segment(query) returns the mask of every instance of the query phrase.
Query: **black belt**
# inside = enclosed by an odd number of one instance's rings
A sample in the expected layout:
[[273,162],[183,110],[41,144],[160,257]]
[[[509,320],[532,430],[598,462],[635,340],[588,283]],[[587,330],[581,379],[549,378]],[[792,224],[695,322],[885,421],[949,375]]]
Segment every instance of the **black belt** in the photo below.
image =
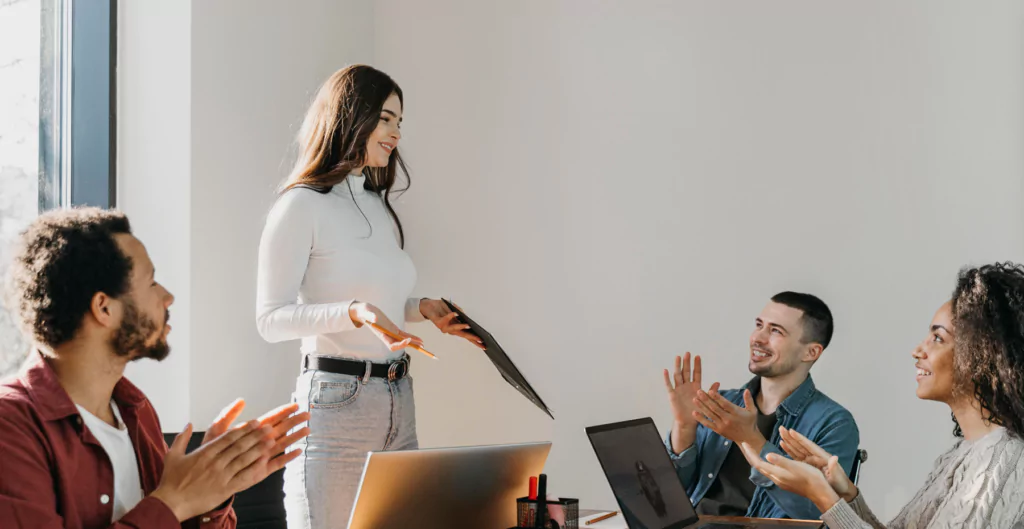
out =
[[[337,374],[365,377],[367,372],[367,361],[355,361],[323,356],[305,355],[303,359],[303,369],[320,370]],[[369,377],[384,378],[390,381],[400,380],[409,374],[409,366],[408,355],[389,364],[370,363]]]

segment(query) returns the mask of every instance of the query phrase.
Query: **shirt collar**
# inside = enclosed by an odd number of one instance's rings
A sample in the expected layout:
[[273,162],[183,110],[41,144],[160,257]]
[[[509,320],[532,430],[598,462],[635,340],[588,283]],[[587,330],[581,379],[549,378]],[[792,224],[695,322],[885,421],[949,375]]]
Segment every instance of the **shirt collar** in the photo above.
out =
[[[42,419],[49,421],[54,421],[78,414],[77,408],[66,391],[61,385],[55,373],[41,352],[37,351],[31,354],[20,374],[21,381],[31,399],[35,402]],[[122,377],[115,386],[113,393],[113,398],[120,408],[133,408],[145,401],[145,396],[140,390],[126,379]]]
[[[780,408],[784,409],[787,414],[796,416],[800,414],[809,403],[812,397],[816,392],[816,387],[809,373],[807,377],[780,405]],[[761,382],[761,377],[753,377],[742,389],[749,389],[755,397],[759,393]]]

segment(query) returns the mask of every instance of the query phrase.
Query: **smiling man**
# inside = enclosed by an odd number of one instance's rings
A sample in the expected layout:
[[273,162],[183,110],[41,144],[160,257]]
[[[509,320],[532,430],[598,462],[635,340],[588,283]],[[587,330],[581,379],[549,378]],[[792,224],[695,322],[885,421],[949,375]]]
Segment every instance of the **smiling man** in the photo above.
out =
[[770,452],[783,454],[779,447],[779,425],[800,432],[830,453],[837,455],[844,470],[850,472],[859,443],[859,431],[851,414],[815,387],[809,372],[829,344],[833,331],[833,320],[828,305],[813,295],[785,291],[774,296],[756,319],[750,338],[748,368],[755,377],[740,389],[720,391],[717,381],[705,392],[701,386],[701,357],[694,358],[692,369],[690,353],[676,358],[673,374],[665,369],[664,375],[675,422],[665,442],[679,475],[699,514],[780,518],[818,519],[821,513],[809,500],[781,489],[750,466],[738,444],[746,442],[764,456]]
[[286,449],[309,433],[299,425],[308,420],[308,413],[297,413],[297,405],[284,406],[260,419],[232,426],[245,404],[239,399],[208,427],[200,448],[185,454],[192,430],[190,423],[168,449],[153,404],[123,374],[129,362],[146,359],[161,360],[169,355],[170,310],[175,298],[155,279],[155,269],[143,243],[133,235],[129,221],[121,212],[91,208],[49,211],[38,217],[17,239],[7,276],[6,304],[35,348],[19,374],[0,380],[0,524],[5,529],[199,529],[233,529],[236,525],[232,496],[258,483],[299,454]]

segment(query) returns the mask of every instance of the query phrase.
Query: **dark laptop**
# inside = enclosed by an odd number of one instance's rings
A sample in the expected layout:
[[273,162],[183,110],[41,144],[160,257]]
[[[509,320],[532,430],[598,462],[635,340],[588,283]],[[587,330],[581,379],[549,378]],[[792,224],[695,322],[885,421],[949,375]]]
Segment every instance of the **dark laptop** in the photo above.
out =
[[821,521],[773,520],[746,518],[727,522],[701,519],[697,514],[678,476],[660,435],[651,417],[590,427],[586,431],[629,529],[694,529],[757,528],[806,529],[824,526]]

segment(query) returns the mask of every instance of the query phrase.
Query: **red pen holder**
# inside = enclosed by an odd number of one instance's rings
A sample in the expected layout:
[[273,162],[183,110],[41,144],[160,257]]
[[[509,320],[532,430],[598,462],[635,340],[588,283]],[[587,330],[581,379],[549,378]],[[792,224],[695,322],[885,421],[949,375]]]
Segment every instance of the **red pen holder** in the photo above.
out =
[[[541,514],[542,518],[540,528],[578,529],[579,515],[579,504],[578,499],[570,498],[560,498],[556,501],[552,500],[545,501],[545,506],[556,506],[562,511],[564,524],[559,524],[551,518],[546,508]],[[539,501],[525,497],[517,499],[517,528],[538,528],[537,521]]]

